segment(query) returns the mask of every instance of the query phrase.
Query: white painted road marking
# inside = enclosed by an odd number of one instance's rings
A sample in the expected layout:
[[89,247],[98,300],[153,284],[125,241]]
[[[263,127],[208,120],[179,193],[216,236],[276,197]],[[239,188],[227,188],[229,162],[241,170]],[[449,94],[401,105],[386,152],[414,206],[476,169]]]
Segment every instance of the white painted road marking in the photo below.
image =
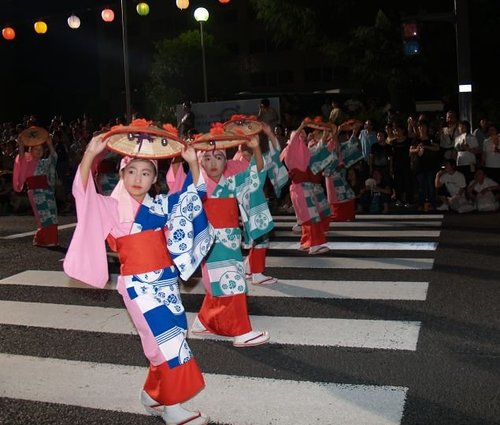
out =
[[[326,232],[326,236],[331,237],[345,237],[368,238],[392,238],[397,239],[413,237],[426,238],[438,238],[440,235],[440,231],[418,230],[405,230],[396,229],[392,230],[330,230]],[[272,239],[280,237],[291,237],[300,238],[300,233],[297,233],[290,230],[287,231],[275,230],[272,233]]]
[[[429,282],[393,281],[350,281],[328,280],[305,280],[279,279],[278,284],[266,286],[250,285],[249,289],[252,296],[274,297],[323,298],[370,299],[389,300],[409,300],[422,301],[426,299]],[[0,280],[0,285],[19,285],[49,287],[97,289],[81,282],[70,278],[65,273],[58,271],[45,271],[29,270]],[[205,290],[200,278],[191,278],[188,283],[181,285],[181,294],[204,294]],[[109,282],[104,289],[109,290],[115,290],[117,275],[112,275]]]
[[[399,425],[402,418],[407,388],[391,386],[353,385],[272,379],[213,374],[205,374],[206,388],[186,404],[188,408],[205,412],[211,417],[211,421],[236,425],[284,425],[294,424],[337,425]],[[148,370],[143,367],[106,364],[4,354],[0,354],[0,396],[16,399],[29,400],[140,414],[144,411],[138,400]]]
[[[316,346],[335,346],[403,350],[415,351],[421,322],[413,321],[369,320],[324,318],[270,316],[255,316],[251,315],[250,319],[254,328],[270,330],[271,343]],[[60,304],[0,301],[0,324],[27,326],[119,334],[136,334],[136,330],[130,320],[127,311],[123,308],[109,308]],[[187,313],[190,324],[194,319],[195,313]],[[206,339],[215,339],[207,335]]]
[[[415,251],[435,251],[437,247],[437,242],[328,242],[326,245],[332,250],[371,250],[375,251],[380,250],[396,250],[400,251],[404,250]],[[275,241],[271,241],[269,249],[297,250],[300,246],[300,242]]]
[[[27,232],[0,237],[0,239],[5,239],[5,240],[21,238],[29,236],[33,236],[36,232],[37,231],[29,231],[31,232]],[[58,227],[59,230],[76,227],[76,223],[70,223],[72,224],[60,225]]]

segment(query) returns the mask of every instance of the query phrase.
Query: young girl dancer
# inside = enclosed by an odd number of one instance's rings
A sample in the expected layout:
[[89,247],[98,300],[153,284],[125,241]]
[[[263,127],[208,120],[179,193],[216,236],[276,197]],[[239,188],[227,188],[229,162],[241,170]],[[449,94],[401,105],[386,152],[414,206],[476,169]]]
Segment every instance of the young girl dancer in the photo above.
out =
[[192,169],[179,193],[151,197],[148,192],[158,177],[157,161],[124,157],[120,166],[120,180],[110,197],[97,194],[91,176],[92,161],[104,150],[106,144],[101,137],[94,137],[88,145],[74,180],[73,193],[76,201],[78,224],[64,262],[64,270],[70,276],[97,287],[103,287],[108,280],[107,257],[104,239],[108,238],[111,248],[118,252],[121,265],[118,289],[140,336],[144,352],[150,363],[148,375],[141,396],[142,402],[149,413],[160,416],[167,424],[176,425],[186,424],[195,425],[208,424],[209,418],[200,412],[194,412],[184,409],[181,404],[196,395],[204,386],[204,380],[186,340],[187,318],[180,297],[178,277],[189,278],[211,246],[213,235],[203,210],[199,192],[205,190],[194,149],[188,147],[181,153]]

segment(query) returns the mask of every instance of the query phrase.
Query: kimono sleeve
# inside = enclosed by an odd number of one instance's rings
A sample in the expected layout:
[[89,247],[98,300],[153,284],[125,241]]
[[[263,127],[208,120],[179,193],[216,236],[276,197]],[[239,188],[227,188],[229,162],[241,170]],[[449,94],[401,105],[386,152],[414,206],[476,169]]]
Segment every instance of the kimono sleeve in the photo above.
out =
[[80,175],[80,169],[78,169],[73,184],[73,194],[75,198],[78,222],[66,255],[63,265],[65,273],[70,277],[99,288],[103,288],[107,282],[109,278],[105,239],[111,230],[114,219],[118,220],[117,203],[115,199],[97,194],[92,179],[88,181],[87,188],[84,188]]
[[262,189],[267,172],[264,170],[258,173],[254,164],[249,169],[234,176],[234,187],[243,225],[244,240],[249,242],[258,238],[268,233],[273,229],[274,225],[266,197]]
[[323,141],[321,141],[311,150],[311,154],[309,166],[313,174],[317,174],[322,171],[333,161],[333,157],[332,153],[325,145]]
[[180,192],[169,194],[168,199],[168,220],[167,247],[172,258],[179,271],[181,279],[186,280],[192,275],[208,252],[214,241],[214,231],[208,220],[202,204],[202,199],[206,194],[205,182],[201,173],[195,186],[190,171],[185,178]]
[[17,155],[14,162],[13,171],[13,188],[15,192],[22,192],[26,179],[27,169],[27,164],[25,158]]
[[265,167],[267,170],[267,174],[271,183],[273,186],[276,196],[280,198],[282,188],[287,184],[288,180],[288,171],[281,161],[280,156],[280,149],[275,149],[272,143],[269,143],[269,151],[264,154]]

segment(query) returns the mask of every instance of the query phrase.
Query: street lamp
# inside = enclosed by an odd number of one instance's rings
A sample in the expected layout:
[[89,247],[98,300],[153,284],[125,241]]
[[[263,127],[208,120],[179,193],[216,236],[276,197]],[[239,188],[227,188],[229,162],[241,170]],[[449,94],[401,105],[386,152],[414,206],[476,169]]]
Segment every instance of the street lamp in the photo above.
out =
[[207,21],[209,17],[209,13],[208,10],[202,7],[198,7],[194,12],[194,16],[196,20],[200,23],[200,36],[201,40],[202,58],[203,75],[204,91],[204,98],[206,103],[208,101],[207,92],[207,81],[206,72],[205,51],[204,47],[203,28],[203,22]]
[[127,13],[125,0],[121,0],[121,9],[122,19],[121,23],[122,29],[123,65],[124,71],[125,95],[126,111],[126,116],[127,124],[131,122],[131,103],[130,84],[129,65],[129,61],[127,33]]

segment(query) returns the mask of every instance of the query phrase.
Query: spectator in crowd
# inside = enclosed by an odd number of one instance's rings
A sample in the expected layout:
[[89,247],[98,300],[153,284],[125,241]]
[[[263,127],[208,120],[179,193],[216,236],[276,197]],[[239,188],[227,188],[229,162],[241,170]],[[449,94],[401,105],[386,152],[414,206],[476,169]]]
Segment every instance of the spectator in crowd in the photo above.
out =
[[481,153],[482,152],[484,140],[488,137],[488,133],[489,123],[488,119],[484,117],[479,120],[479,124],[477,128],[472,133],[476,138],[478,142]]
[[373,144],[371,147],[369,159],[369,172],[371,176],[374,170],[379,170],[386,180],[390,178],[390,172],[392,168],[392,150],[391,146],[387,142],[387,136],[384,130],[380,130],[376,132],[376,137],[377,143]]
[[483,147],[482,164],[485,169],[486,175],[498,183],[500,180],[500,153],[499,138],[497,128],[495,125],[490,125],[488,129],[488,138],[484,140]]
[[499,206],[498,197],[498,193],[500,190],[500,185],[488,177],[486,175],[482,168],[478,168],[475,173],[474,178],[467,187],[467,194],[474,204],[477,210],[482,212],[489,211],[493,211],[497,210]]
[[474,208],[465,196],[466,184],[464,175],[455,169],[455,160],[449,159],[444,161],[444,165],[440,171],[436,174],[435,183],[437,193],[443,203],[437,207],[437,211],[447,211],[451,209],[460,213],[472,211]]
[[364,124],[364,128],[359,132],[359,138],[360,146],[363,156],[363,162],[364,160],[363,168],[365,173],[368,174],[368,166],[370,159],[371,147],[377,143],[377,135],[374,130],[373,121],[371,120],[366,120]]
[[471,133],[471,126],[469,122],[465,120],[463,120],[458,123],[459,135],[455,138],[456,162],[456,167],[465,177],[467,185],[472,179],[474,174],[476,163],[476,155],[480,153],[478,141]]
[[269,125],[273,130],[280,121],[279,116],[277,112],[274,108],[270,106],[270,102],[268,98],[263,98],[260,103],[259,110],[257,115],[258,119],[264,122]]
[[181,118],[180,122],[178,126],[179,135],[182,137],[187,137],[189,132],[195,128],[195,115],[191,109],[192,107],[191,102],[187,101],[182,104],[183,110],[183,114]]
[[372,173],[370,178],[366,179],[365,185],[361,190],[359,201],[360,208],[357,210],[361,212],[378,213],[387,213],[389,210],[389,203],[392,192],[392,188],[389,182],[387,181],[379,170],[375,169]]
[[418,208],[421,210],[433,210],[436,208],[435,177],[437,171],[439,167],[439,145],[429,136],[428,125],[426,121],[419,121],[416,128],[414,144],[410,148],[410,153],[415,159],[415,171],[418,194]]
[[455,137],[459,136],[458,122],[456,114],[454,111],[447,111],[445,118],[445,122],[441,129],[439,133],[440,147],[441,155],[442,159],[456,159],[456,153],[454,149],[454,145]]
[[332,108],[328,117],[328,121],[338,126],[347,118],[343,111],[342,111],[340,103],[334,100],[330,103]]
[[392,161],[392,171],[396,201],[395,206],[398,207],[403,206],[407,208],[411,207],[413,200],[413,182],[412,173],[410,165],[410,150],[411,142],[407,135],[407,130],[397,123],[395,126],[394,133],[396,137],[392,144],[392,150],[393,154]]

